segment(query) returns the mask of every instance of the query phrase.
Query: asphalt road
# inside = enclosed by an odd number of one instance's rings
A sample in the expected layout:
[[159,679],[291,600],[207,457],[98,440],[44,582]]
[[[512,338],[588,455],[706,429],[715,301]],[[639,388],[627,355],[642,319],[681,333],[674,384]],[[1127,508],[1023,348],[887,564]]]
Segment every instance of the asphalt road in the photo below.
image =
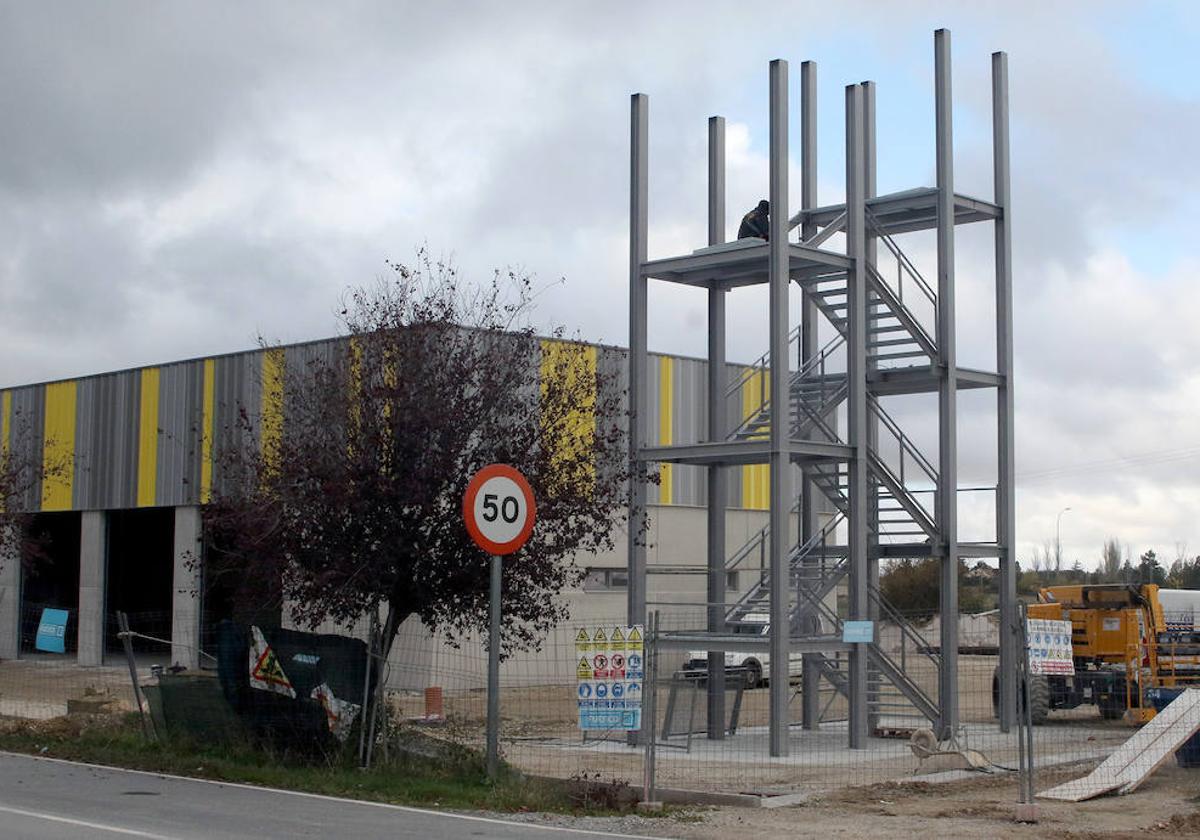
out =
[[400,840],[424,838],[510,840],[539,837],[548,840],[599,840],[623,835],[559,829],[466,816],[219,783],[215,783],[0,753],[0,838],[7,840],[118,840],[123,837],[152,840],[255,840],[316,838],[366,840]]

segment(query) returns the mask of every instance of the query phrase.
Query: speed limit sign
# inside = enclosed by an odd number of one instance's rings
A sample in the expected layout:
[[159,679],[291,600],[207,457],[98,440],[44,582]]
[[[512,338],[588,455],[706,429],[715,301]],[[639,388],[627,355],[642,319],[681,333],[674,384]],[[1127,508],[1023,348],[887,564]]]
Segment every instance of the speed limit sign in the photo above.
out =
[[523,475],[511,466],[493,463],[479,471],[468,484],[463,501],[463,515],[467,530],[476,544],[492,555],[503,555],[513,553],[523,546],[532,532],[536,511],[532,489]]

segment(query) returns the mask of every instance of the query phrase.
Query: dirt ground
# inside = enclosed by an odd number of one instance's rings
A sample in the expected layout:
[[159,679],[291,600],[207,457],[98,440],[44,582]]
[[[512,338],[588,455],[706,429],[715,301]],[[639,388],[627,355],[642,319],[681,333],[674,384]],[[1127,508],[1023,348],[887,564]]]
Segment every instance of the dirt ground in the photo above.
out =
[[[924,836],[950,838],[986,838],[1013,837],[1078,839],[1162,837],[1200,837],[1200,771],[1180,769],[1172,764],[1162,768],[1143,787],[1131,795],[1105,797],[1082,803],[1038,802],[1039,823],[1031,826],[1013,822],[1017,788],[1015,780],[990,778],[945,784],[893,784],[847,789],[797,807],[763,810],[723,808],[684,814],[664,825],[644,827],[646,833],[698,840],[715,840],[752,834],[756,840],[779,840],[801,836],[851,838]],[[1040,789],[1055,779],[1047,778],[1038,785]],[[1056,780],[1063,781],[1074,776],[1067,774]]]

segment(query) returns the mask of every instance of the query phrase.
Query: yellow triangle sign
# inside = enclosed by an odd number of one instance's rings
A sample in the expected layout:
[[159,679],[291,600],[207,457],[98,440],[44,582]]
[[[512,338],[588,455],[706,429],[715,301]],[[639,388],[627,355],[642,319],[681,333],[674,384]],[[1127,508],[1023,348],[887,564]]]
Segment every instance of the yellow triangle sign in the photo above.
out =
[[630,628],[628,639],[631,641],[641,641],[642,637],[638,627],[634,626],[635,627]]
[[592,674],[591,666],[586,656],[580,658],[580,660],[577,666],[577,678],[585,680],[591,678]]
[[585,628],[580,628],[577,633],[575,641],[578,642],[585,642],[589,641],[589,637],[587,632]]
[[624,636],[622,632],[620,627],[614,627],[610,640],[613,642],[624,642]]
[[593,641],[600,642],[606,641],[607,637],[603,628],[598,627],[594,633],[592,637]]

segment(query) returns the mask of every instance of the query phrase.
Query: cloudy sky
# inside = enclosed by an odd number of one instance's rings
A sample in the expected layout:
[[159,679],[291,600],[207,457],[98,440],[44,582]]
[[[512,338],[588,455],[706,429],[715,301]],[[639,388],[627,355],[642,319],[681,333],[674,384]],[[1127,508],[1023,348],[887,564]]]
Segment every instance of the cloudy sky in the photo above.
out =
[[[705,118],[720,113],[729,120],[730,225],[766,191],[767,61],[778,56],[792,62],[793,113],[798,119],[799,62],[819,63],[821,202],[843,199],[842,89],[868,78],[878,82],[880,191],[933,184],[932,30],[952,29],[958,190],[990,199],[990,52],[1008,50],[1011,66],[1020,543],[1022,559],[1053,535],[1060,510],[1064,553],[1091,566],[1108,534],[1172,560],[1179,542],[1200,554],[1200,378],[1195,361],[1200,353],[1200,242],[1191,223],[1200,208],[1198,11],[1190,3],[1007,2],[854,4],[818,3],[291,3],[110,3],[0,4],[0,387],[247,348],[259,333],[285,342],[327,336],[341,289],[379,276],[386,260],[407,260],[422,243],[476,277],[508,265],[536,274],[543,289],[536,318],[591,339],[626,344],[628,94],[651,95],[651,256],[685,252],[704,243]],[[958,234],[961,364],[993,368],[990,231],[981,226]],[[704,298],[657,286],[652,292],[652,349],[702,355]],[[964,484],[993,482],[991,396],[964,396],[961,455]],[[763,352],[764,298],[748,291],[731,301],[732,355],[747,361]],[[915,237],[909,246],[920,267],[931,271],[931,241]],[[964,521],[976,524],[991,500],[964,501]]]

